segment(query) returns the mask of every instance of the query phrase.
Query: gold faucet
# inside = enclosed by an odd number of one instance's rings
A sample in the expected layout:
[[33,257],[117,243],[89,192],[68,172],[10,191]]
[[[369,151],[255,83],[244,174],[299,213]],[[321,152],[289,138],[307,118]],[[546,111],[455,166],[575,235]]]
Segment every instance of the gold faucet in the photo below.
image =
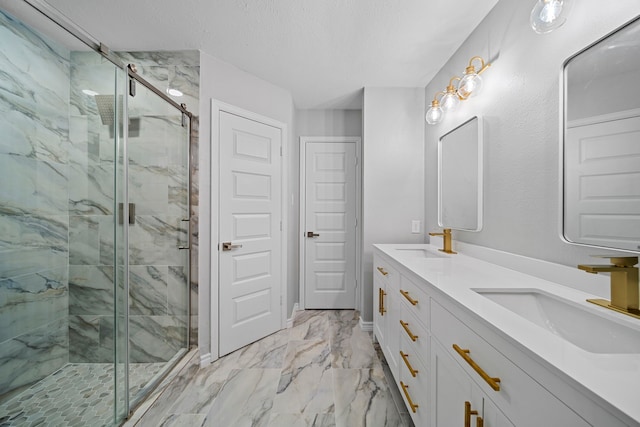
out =
[[578,268],[587,272],[595,274],[603,272],[607,272],[611,273],[611,301],[600,299],[588,299],[587,301],[640,319],[640,299],[639,268],[634,266],[638,263],[638,257],[632,257],[604,256],[601,258],[609,258],[612,265],[578,265]]
[[430,232],[429,235],[432,236],[443,236],[443,249],[439,249],[440,251],[451,254],[456,254],[458,253],[452,250],[451,229],[447,228],[445,228],[442,233],[438,233]]

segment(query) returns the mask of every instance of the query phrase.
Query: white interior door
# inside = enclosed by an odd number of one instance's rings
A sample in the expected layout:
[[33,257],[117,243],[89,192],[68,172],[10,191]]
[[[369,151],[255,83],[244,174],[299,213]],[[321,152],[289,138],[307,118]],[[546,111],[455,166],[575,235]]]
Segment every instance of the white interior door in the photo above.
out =
[[305,141],[305,179],[304,236],[304,276],[305,308],[326,309],[347,309],[356,307],[356,220],[357,216],[356,181],[356,142],[337,142]]
[[219,118],[220,148],[219,262],[219,354],[222,356],[272,333],[280,329],[282,316],[281,285],[281,160],[282,129],[222,111]]

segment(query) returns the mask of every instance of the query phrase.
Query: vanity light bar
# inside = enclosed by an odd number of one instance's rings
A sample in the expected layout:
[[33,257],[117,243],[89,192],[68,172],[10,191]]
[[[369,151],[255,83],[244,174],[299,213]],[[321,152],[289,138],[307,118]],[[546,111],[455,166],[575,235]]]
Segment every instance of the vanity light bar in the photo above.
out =
[[[482,79],[480,76],[491,64],[485,62],[483,58],[479,56],[473,56],[470,60],[468,65],[462,78],[455,76],[450,79],[449,84],[444,91],[440,91],[436,93],[430,107],[425,116],[426,122],[430,124],[436,124],[442,121],[445,112],[452,110],[461,102],[477,95],[481,89],[482,85]],[[480,69],[476,72],[474,61],[480,61]],[[453,85],[454,80],[458,80],[457,88]],[[441,95],[440,99],[437,98]]]

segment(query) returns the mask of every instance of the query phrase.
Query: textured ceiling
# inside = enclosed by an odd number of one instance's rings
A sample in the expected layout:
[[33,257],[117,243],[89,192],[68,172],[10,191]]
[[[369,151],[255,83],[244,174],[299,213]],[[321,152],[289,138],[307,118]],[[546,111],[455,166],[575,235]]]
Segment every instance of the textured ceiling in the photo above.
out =
[[360,89],[365,86],[388,87],[424,87],[495,4],[497,0],[198,0],[170,1],[166,0],[46,0],[51,4],[113,50],[167,50],[198,49],[290,91],[297,108],[361,108]]

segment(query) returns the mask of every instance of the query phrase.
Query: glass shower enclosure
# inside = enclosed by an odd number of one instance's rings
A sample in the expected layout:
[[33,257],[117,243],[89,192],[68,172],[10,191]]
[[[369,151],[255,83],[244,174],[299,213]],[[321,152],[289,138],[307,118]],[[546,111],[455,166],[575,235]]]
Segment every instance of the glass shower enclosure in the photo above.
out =
[[151,85],[95,42],[87,44],[87,35],[70,31],[69,21],[57,26],[26,2],[0,2],[0,210],[0,426],[56,425],[103,426],[118,425],[189,349],[189,155],[190,113]]

